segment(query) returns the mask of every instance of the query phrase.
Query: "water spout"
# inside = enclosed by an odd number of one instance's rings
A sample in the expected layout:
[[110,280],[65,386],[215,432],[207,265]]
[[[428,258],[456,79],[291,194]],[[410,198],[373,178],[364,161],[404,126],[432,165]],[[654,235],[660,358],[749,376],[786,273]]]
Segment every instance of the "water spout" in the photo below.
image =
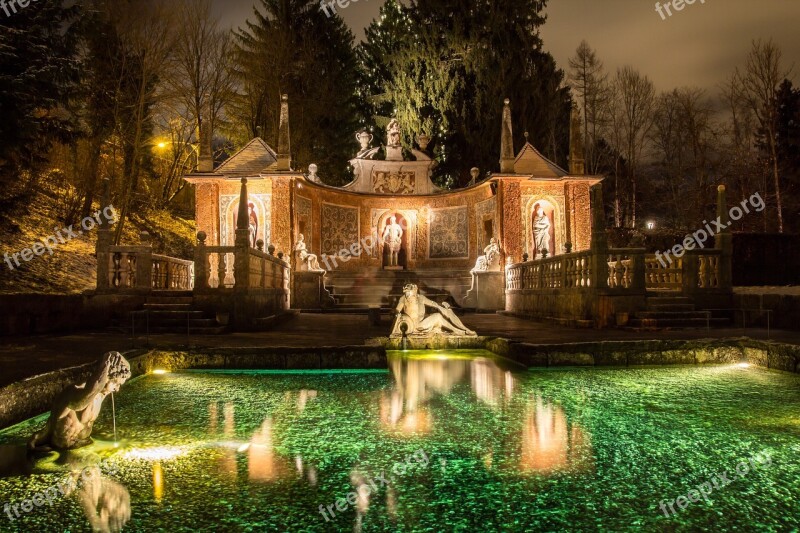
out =
[[116,426],[115,407],[114,394],[112,391],[111,395],[112,403],[112,418],[113,426],[114,442],[116,446],[117,441]]

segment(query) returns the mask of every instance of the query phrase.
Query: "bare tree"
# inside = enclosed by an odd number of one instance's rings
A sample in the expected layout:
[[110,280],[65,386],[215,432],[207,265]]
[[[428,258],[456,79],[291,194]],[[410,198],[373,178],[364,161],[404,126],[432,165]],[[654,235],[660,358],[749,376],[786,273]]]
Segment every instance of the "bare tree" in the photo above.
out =
[[617,148],[627,162],[627,179],[630,190],[630,226],[635,227],[636,222],[637,188],[637,175],[642,155],[647,145],[650,131],[652,127],[656,99],[654,86],[650,80],[631,67],[623,67],[617,71],[615,82],[617,98],[614,115],[615,120],[614,129],[618,129],[621,141]]
[[585,154],[587,173],[592,174],[597,173],[600,162],[600,153],[597,149],[598,134],[608,125],[608,101],[610,94],[607,82],[607,75],[604,71],[602,62],[598,59],[595,52],[584,39],[576,50],[575,56],[569,60],[570,70],[569,80],[575,93],[582,111]]
[[[672,212],[681,212],[681,207],[687,205],[687,199],[693,199],[696,205],[695,214],[698,223],[707,215],[706,211],[714,199],[709,196],[711,188],[710,176],[716,165],[714,147],[717,143],[718,130],[712,119],[713,107],[704,90],[693,88],[680,88],[659,96],[656,107],[652,135],[653,148],[660,161],[673,204]],[[682,222],[694,222],[684,218]],[[679,225],[681,221],[676,219],[674,223]]]
[[753,43],[743,72],[736,70],[734,87],[739,92],[738,97],[742,99],[752,111],[763,133],[769,156],[776,201],[778,232],[783,233],[784,228],[781,183],[776,143],[778,110],[776,97],[779,85],[785,79],[789,77],[791,69],[784,69],[781,62],[782,52],[771,40],[765,42],[759,39]]
[[[177,5],[177,31],[174,50],[171,59],[169,75],[166,81],[174,116],[180,117],[194,126],[189,132],[189,138],[183,138],[178,134],[177,143],[184,143],[173,151],[175,162],[182,157],[183,148],[191,142],[192,134],[199,143],[201,130],[207,128],[210,134],[216,131],[225,118],[225,109],[230,102],[234,91],[233,71],[228,66],[232,43],[231,32],[220,28],[219,18],[213,14],[210,0],[180,0]],[[180,173],[174,170],[182,170],[173,164],[172,172],[168,174],[163,185],[162,196],[164,201],[170,200],[177,191],[173,191],[176,180]],[[184,128],[169,127],[167,131],[174,134]]]
[[133,198],[138,189],[140,173],[147,149],[151,146],[152,110],[159,97],[160,80],[174,46],[174,8],[165,0],[151,0],[134,4],[106,1],[106,7],[111,11],[124,53],[127,68],[122,69],[120,84],[128,87],[131,98],[121,102],[120,116],[128,117],[118,123],[126,160],[123,178],[120,218],[115,231],[115,243],[120,241],[126,219],[129,214]]

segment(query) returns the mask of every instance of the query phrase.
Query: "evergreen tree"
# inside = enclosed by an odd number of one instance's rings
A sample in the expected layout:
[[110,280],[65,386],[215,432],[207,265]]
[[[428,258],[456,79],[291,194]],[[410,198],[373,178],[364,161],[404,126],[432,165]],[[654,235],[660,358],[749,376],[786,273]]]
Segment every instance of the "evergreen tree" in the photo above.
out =
[[58,0],[42,0],[7,16],[0,14],[0,134],[0,182],[5,182],[34,170],[46,154],[51,143],[56,140],[68,141],[74,135],[75,123],[66,108],[78,81],[79,63],[75,55],[76,33],[74,23],[78,14],[78,7],[65,8]]
[[357,89],[359,81],[358,62],[354,48],[354,36],[337,13],[328,18],[320,9],[319,3],[313,0],[260,0],[263,12],[257,8],[247,27],[236,32],[236,73],[240,83],[240,89],[232,113],[237,120],[247,125],[247,137],[259,136],[272,145],[276,145],[281,94],[289,94],[293,167],[301,171],[313,162],[319,165],[321,178],[331,185],[341,185],[352,180],[352,172],[346,163],[356,152],[355,134],[360,124]]
[[[392,5],[386,12],[390,23],[383,20],[379,31],[367,32],[367,41],[362,48],[373,61],[377,79],[384,77],[383,91],[376,91],[372,96],[386,94],[394,115],[403,124],[406,147],[410,147],[416,134],[425,133],[433,138],[432,148],[439,163],[435,177],[440,185],[466,182],[473,165],[489,172],[498,168],[502,103],[507,96],[512,102],[516,149],[524,142],[522,133],[530,131],[530,140],[552,158],[565,164],[567,154],[570,101],[568,90],[562,86],[563,74],[556,66],[552,56],[543,51],[538,29],[544,22],[545,0],[416,0],[406,7]],[[379,114],[387,109],[381,104],[372,108]]]

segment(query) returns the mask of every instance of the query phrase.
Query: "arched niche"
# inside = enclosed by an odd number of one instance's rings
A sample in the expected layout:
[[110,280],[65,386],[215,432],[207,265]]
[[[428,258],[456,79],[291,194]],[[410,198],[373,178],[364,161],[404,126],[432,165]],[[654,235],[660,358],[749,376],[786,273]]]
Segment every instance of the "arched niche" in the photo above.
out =
[[540,205],[550,220],[550,243],[548,253],[548,258],[561,253],[567,240],[566,223],[564,216],[564,208],[563,201],[548,195],[529,196],[524,203],[523,218],[525,222],[525,250],[529,255],[529,259],[538,258],[535,249],[533,228],[537,210]]

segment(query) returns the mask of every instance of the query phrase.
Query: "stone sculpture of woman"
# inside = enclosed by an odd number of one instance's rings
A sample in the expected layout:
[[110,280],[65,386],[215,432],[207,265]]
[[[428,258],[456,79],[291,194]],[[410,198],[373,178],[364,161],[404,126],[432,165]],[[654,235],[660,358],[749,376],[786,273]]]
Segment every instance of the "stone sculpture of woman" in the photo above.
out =
[[130,365],[120,353],[112,351],[105,354],[96,366],[95,370],[89,380],[69,387],[56,397],[45,428],[33,436],[29,442],[29,449],[51,448],[60,449],[73,449],[91,444],[91,435],[94,423],[100,413],[103,402],[107,395],[117,391],[131,376]]
[[295,252],[298,257],[301,270],[321,272],[325,270],[320,267],[316,254],[308,253],[303,234],[299,234],[297,242],[295,246]]
[[549,254],[550,248],[550,234],[551,222],[545,213],[543,208],[540,205],[537,210],[533,225],[533,229],[536,254],[537,257]]

